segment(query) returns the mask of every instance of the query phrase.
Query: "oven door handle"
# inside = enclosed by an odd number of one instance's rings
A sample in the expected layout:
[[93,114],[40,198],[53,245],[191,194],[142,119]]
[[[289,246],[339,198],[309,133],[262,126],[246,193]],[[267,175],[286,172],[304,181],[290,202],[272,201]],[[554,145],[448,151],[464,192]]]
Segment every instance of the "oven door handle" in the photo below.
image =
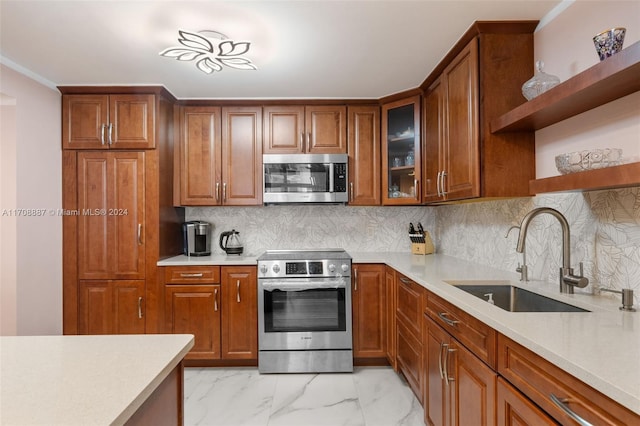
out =
[[260,280],[259,287],[265,291],[272,291],[276,290],[285,291],[301,291],[315,289],[333,289],[346,288],[348,283],[347,279],[344,276],[339,278],[322,280],[314,279],[288,279],[284,280],[280,279],[272,280]]

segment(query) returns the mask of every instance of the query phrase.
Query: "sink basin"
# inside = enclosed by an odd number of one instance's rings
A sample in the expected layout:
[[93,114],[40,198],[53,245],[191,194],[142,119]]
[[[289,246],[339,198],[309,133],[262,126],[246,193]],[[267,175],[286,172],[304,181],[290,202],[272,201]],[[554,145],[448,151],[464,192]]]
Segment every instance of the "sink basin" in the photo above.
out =
[[505,284],[452,284],[456,287],[466,292],[486,301],[490,299],[489,295],[490,293],[495,306],[507,311],[516,312],[590,312],[584,309],[540,295],[521,288]]

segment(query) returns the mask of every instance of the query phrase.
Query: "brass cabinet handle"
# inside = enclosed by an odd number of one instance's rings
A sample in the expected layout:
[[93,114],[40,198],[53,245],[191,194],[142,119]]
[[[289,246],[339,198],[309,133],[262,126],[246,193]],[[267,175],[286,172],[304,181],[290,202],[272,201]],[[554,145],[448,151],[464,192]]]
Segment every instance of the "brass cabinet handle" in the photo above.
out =
[[239,303],[241,302],[240,291],[240,280],[237,280],[236,286],[237,294],[237,303]]
[[142,299],[144,298],[140,297],[138,299],[138,318],[141,319],[142,319]]
[[567,399],[561,399],[551,393],[549,397],[553,403],[557,406],[567,415],[575,421],[582,426],[594,426],[590,423],[577,414],[566,405]]
[[217,302],[218,296],[218,290],[216,287],[214,290],[214,311],[218,311],[218,300]]
[[186,278],[198,278],[203,277],[203,273],[181,273],[180,276]]
[[225,181],[223,184],[223,202],[225,202],[227,198],[227,185]]
[[143,244],[142,237],[142,225],[140,222],[138,225],[138,231],[137,235],[138,239],[138,244],[141,245]]
[[447,318],[448,313],[444,312],[440,312],[439,314],[438,312],[438,317],[444,321],[447,324],[453,327],[455,327],[456,324],[460,322],[461,321],[455,320],[453,320],[449,318]]

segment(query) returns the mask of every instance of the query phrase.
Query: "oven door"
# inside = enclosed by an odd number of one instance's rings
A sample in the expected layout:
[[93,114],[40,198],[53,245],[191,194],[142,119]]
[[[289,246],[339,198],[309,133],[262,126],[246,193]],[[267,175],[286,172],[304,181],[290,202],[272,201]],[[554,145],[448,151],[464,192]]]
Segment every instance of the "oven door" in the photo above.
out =
[[350,281],[349,277],[338,277],[336,278],[314,278],[260,279],[258,287],[259,350],[352,349],[352,319]]

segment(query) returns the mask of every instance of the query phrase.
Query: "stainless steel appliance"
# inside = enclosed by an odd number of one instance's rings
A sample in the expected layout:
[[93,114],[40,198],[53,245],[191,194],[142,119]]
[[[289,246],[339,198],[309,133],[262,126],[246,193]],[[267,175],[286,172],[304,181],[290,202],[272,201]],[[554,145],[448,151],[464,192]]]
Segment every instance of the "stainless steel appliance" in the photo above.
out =
[[211,242],[212,226],[210,223],[202,221],[191,221],[182,223],[183,235],[183,253],[188,256],[207,256],[211,254]]
[[348,179],[348,154],[290,154],[286,155],[272,154],[264,154],[263,159],[263,200],[264,204],[285,203],[346,203],[348,199],[347,183]]
[[321,250],[285,250],[267,251],[258,258],[258,335],[259,347],[258,368],[261,373],[339,372],[353,372],[351,288],[351,258],[343,249],[325,249]]

